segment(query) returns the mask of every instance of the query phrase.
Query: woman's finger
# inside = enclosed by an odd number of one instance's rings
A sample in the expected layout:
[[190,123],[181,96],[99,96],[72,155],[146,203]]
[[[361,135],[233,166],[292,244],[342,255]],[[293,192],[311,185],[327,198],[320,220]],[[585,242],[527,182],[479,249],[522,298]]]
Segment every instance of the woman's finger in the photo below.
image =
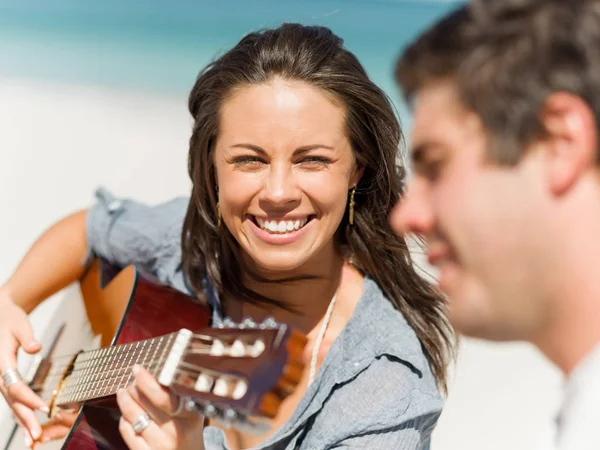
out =
[[173,419],[161,409],[155,406],[139,389],[136,382],[132,384],[126,389],[131,398],[145,411],[149,414],[158,425],[161,426]]
[[13,403],[9,406],[11,406],[13,413],[17,419],[28,431],[31,437],[34,441],[38,440],[41,436],[42,432],[41,426],[38,419],[35,414],[31,409],[24,405],[20,403]]
[[40,440],[42,443],[57,439],[64,438],[70,431],[71,427],[58,422],[47,422],[42,425],[42,434]]
[[32,326],[25,313],[22,309],[17,315],[20,319],[18,325],[13,328],[13,333],[18,342],[18,343],[23,350],[30,354],[35,354],[41,350],[41,344],[35,339]]
[[44,413],[48,413],[49,409],[45,402],[22,380],[8,387],[3,386],[2,392],[4,396],[9,404],[16,403],[22,404],[30,409],[38,410]]
[[33,440],[29,431],[20,421],[16,416],[14,418],[16,422],[21,430],[23,434],[23,438],[25,443],[25,446],[29,448],[30,447],[32,446]]
[[134,432],[131,424],[122,416],[119,421],[119,425],[118,428],[121,435],[127,446],[131,450],[149,450],[150,447],[144,438]]
[[[15,395],[19,400],[23,395],[20,393],[25,392],[25,397],[28,398],[27,391],[31,391],[31,394],[35,397],[37,397],[29,387],[22,382],[19,382],[7,388],[0,381],[0,391],[5,398],[12,411],[14,417],[20,427],[24,428],[29,439],[25,438],[26,442],[37,439],[41,434],[41,427],[37,417],[31,408],[31,402],[24,404],[16,400]],[[47,409],[44,404],[44,409]]]
[[[118,425],[120,430],[123,433],[124,440],[127,436],[130,441],[139,445],[140,438],[145,441],[148,445],[158,445],[165,440],[165,433],[159,426],[151,416],[150,417],[148,425],[142,429],[136,432],[133,428],[142,416],[148,413],[130,394],[126,389],[122,389],[117,394],[117,402],[122,414],[122,418],[128,423]],[[131,435],[130,431],[135,434],[136,439]]]
[[46,442],[50,440],[58,439],[66,436],[77,418],[78,412],[73,412],[64,410],[60,410],[47,422],[42,425],[42,435],[39,442]]
[[[155,408],[160,410],[167,415],[171,417],[179,408],[179,397],[158,383],[158,381],[143,367],[137,365],[133,367],[135,383],[135,388],[141,392],[145,398],[149,400]],[[182,416],[186,415],[184,411],[180,411],[178,416]],[[191,417],[191,413],[186,414]]]

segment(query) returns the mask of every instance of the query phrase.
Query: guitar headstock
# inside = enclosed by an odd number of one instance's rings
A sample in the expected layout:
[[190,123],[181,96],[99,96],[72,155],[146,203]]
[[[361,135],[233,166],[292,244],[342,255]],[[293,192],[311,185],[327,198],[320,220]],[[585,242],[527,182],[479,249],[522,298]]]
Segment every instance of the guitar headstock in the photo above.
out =
[[276,415],[282,400],[294,390],[300,381],[304,366],[302,356],[306,340],[304,335],[271,319],[258,324],[247,318],[240,325],[226,319],[220,327],[203,329],[195,334],[186,329],[180,331],[171,347],[164,366],[158,376],[158,381],[180,395],[189,397],[192,405],[206,416],[247,431],[260,431],[261,418],[272,418]]

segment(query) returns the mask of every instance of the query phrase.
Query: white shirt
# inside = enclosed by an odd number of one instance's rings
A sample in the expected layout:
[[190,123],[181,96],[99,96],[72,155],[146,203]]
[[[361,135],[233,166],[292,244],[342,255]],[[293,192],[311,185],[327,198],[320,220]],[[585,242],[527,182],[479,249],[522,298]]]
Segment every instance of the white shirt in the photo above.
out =
[[563,403],[555,424],[545,437],[545,445],[541,448],[560,450],[600,450],[600,344],[598,344],[591,353],[586,356],[576,367],[566,381],[565,386]]

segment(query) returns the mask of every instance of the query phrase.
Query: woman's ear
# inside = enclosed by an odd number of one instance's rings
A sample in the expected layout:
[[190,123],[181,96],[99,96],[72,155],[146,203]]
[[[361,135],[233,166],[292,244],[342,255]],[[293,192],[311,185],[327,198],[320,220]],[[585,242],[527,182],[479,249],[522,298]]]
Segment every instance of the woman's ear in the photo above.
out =
[[363,176],[365,168],[364,164],[358,163],[356,163],[352,176],[350,177],[348,189],[349,190],[355,187]]

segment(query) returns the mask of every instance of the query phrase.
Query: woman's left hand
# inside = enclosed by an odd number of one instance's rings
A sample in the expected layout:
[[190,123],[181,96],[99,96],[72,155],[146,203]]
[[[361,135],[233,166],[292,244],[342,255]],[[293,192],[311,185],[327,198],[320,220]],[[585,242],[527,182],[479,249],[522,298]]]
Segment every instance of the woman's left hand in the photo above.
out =
[[203,427],[204,417],[198,413],[181,410],[179,398],[160,385],[154,377],[142,367],[136,366],[134,370],[135,381],[126,389],[120,390],[117,394],[117,402],[122,414],[119,424],[119,430],[127,446],[133,450],[139,450],[158,449],[162,450],[177,449],[203,449]]

